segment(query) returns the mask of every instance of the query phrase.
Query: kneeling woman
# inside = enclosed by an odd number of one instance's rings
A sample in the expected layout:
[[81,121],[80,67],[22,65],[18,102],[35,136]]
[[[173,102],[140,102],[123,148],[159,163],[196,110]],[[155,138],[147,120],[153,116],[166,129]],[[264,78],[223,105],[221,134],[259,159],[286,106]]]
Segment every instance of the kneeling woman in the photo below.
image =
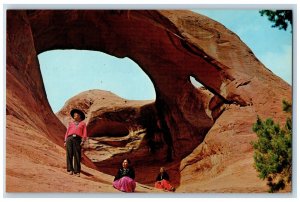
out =
[[134,191],[136,187],[136,183],[134,179],[135,177],[135,172],[133,168],[131,167],[129,158],[122,161],[122,167],[119,169],[117,174],[114,179],[113,186],[115,188],[121,191],[126,192],[134,192]]

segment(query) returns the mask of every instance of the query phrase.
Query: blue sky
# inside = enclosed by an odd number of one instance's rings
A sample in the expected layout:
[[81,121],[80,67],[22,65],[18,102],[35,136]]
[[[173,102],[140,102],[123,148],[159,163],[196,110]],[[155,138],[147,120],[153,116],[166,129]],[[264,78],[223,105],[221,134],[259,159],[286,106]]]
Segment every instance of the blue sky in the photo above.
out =
[[135,62],[128,58],[120,59],[101,52],[93,51],[65,50],[56,50],[54,51],[48,51],[43,53],[38,56],[40,64],[45,87],[49,102],[54,112],[58,112],[67,100],[81,92],[93,89],[98,89],[110,91],[125,99],[134,100],[142,100],[155,99],[155,94],[154,87],[150,79]]
[[211,10],[205,9],[207,10],[198,10],[197,12],[207,16],[223,24],[229,29],[237,34],[240,38],[254,53],[259,60],[269,69],[274,73],[282,78],[291,85],[292,83],[292,36],[290,26],[289,26],[287,31],[281,30],[277,28],[271,28],[272,23],[268,20],[266,16],[261,17],[257,10],[237,10],[229,9],[225,10],[209,9]]
[[[94,89],[108,90],[126,99],[135,100],[146,100],[155,99],[155,93],[153,85],[148,76],[131,60],[127,58],[121,59],[100,52],[92,51],[66,50],[57,50],[53,51],[48,51],[43,53],[38,56],[48,100],[54,112],[59,111],[67,100],[83,91]],[[288,31],[279,30],[276,28],[271,28],[271,24],[265,16],[261,17],[257,10],[244,10],[238,9],[234,10],[207,9],[203,10],[193,10],[207,16],[221,23],[229,29],[237,34],[249,47],[263,64],[274,73],[282,78],[290,84],[292,83],[292,34]]]

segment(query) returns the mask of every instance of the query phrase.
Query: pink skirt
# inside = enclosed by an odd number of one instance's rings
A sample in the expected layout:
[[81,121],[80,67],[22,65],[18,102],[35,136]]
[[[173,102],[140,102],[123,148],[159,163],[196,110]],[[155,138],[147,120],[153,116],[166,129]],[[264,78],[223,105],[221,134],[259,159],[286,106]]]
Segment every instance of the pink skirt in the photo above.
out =
[[135,180],[134,180],[129,177],[125,176],[113,182],[113,187],[121,191],[126,192],[134,192],[135,188],[136,188],[136,184]]

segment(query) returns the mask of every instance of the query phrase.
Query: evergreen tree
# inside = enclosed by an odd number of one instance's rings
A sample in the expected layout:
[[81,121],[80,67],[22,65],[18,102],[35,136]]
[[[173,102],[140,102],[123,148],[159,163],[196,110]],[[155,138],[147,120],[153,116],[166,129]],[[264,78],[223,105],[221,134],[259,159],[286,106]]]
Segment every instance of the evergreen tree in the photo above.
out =
[[[292,176],[292,123],[291,118],[289,115],[283,128],[280,128],[279,124],[275,124],[273,120],[269,118],[265,121],[263,121],[257,116],[257,122],[253,126],[253,131],[258,135],[258,140],[252,143],[254,148],[254,155],[255,167],[259,174],[259,178],[268,180],[268,185],[270,188],[269,192],[275,192],[285,188],[285,186],[291,182]],[[292,108],[290,103],[283,101],[283,110],[291,115]]]
[[274,27],[278,27],[280,30],[283,29],[286,31],[289,23],[292,29],[292,19],[293,15],[292,14],[292,10],[262,10],[258,12],[262,15],[261,16],[265,15],[268,16],[268,20],[275,23],[271,26]]

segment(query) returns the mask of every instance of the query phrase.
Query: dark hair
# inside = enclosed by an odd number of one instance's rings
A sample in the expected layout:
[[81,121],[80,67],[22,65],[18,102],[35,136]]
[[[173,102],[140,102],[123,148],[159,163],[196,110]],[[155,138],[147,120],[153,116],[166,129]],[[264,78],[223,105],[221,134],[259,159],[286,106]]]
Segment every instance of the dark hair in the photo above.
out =
[[128,163],[130,166],[131,162],[128,158],[126,158],[121,162],[123,163],[126,159]]
[[71,117],[74,118],[74,114],[76,113],[79,114],[81,121],[85,119],[85,115],[84,112],[78,109],[72,109],[70,113]]

